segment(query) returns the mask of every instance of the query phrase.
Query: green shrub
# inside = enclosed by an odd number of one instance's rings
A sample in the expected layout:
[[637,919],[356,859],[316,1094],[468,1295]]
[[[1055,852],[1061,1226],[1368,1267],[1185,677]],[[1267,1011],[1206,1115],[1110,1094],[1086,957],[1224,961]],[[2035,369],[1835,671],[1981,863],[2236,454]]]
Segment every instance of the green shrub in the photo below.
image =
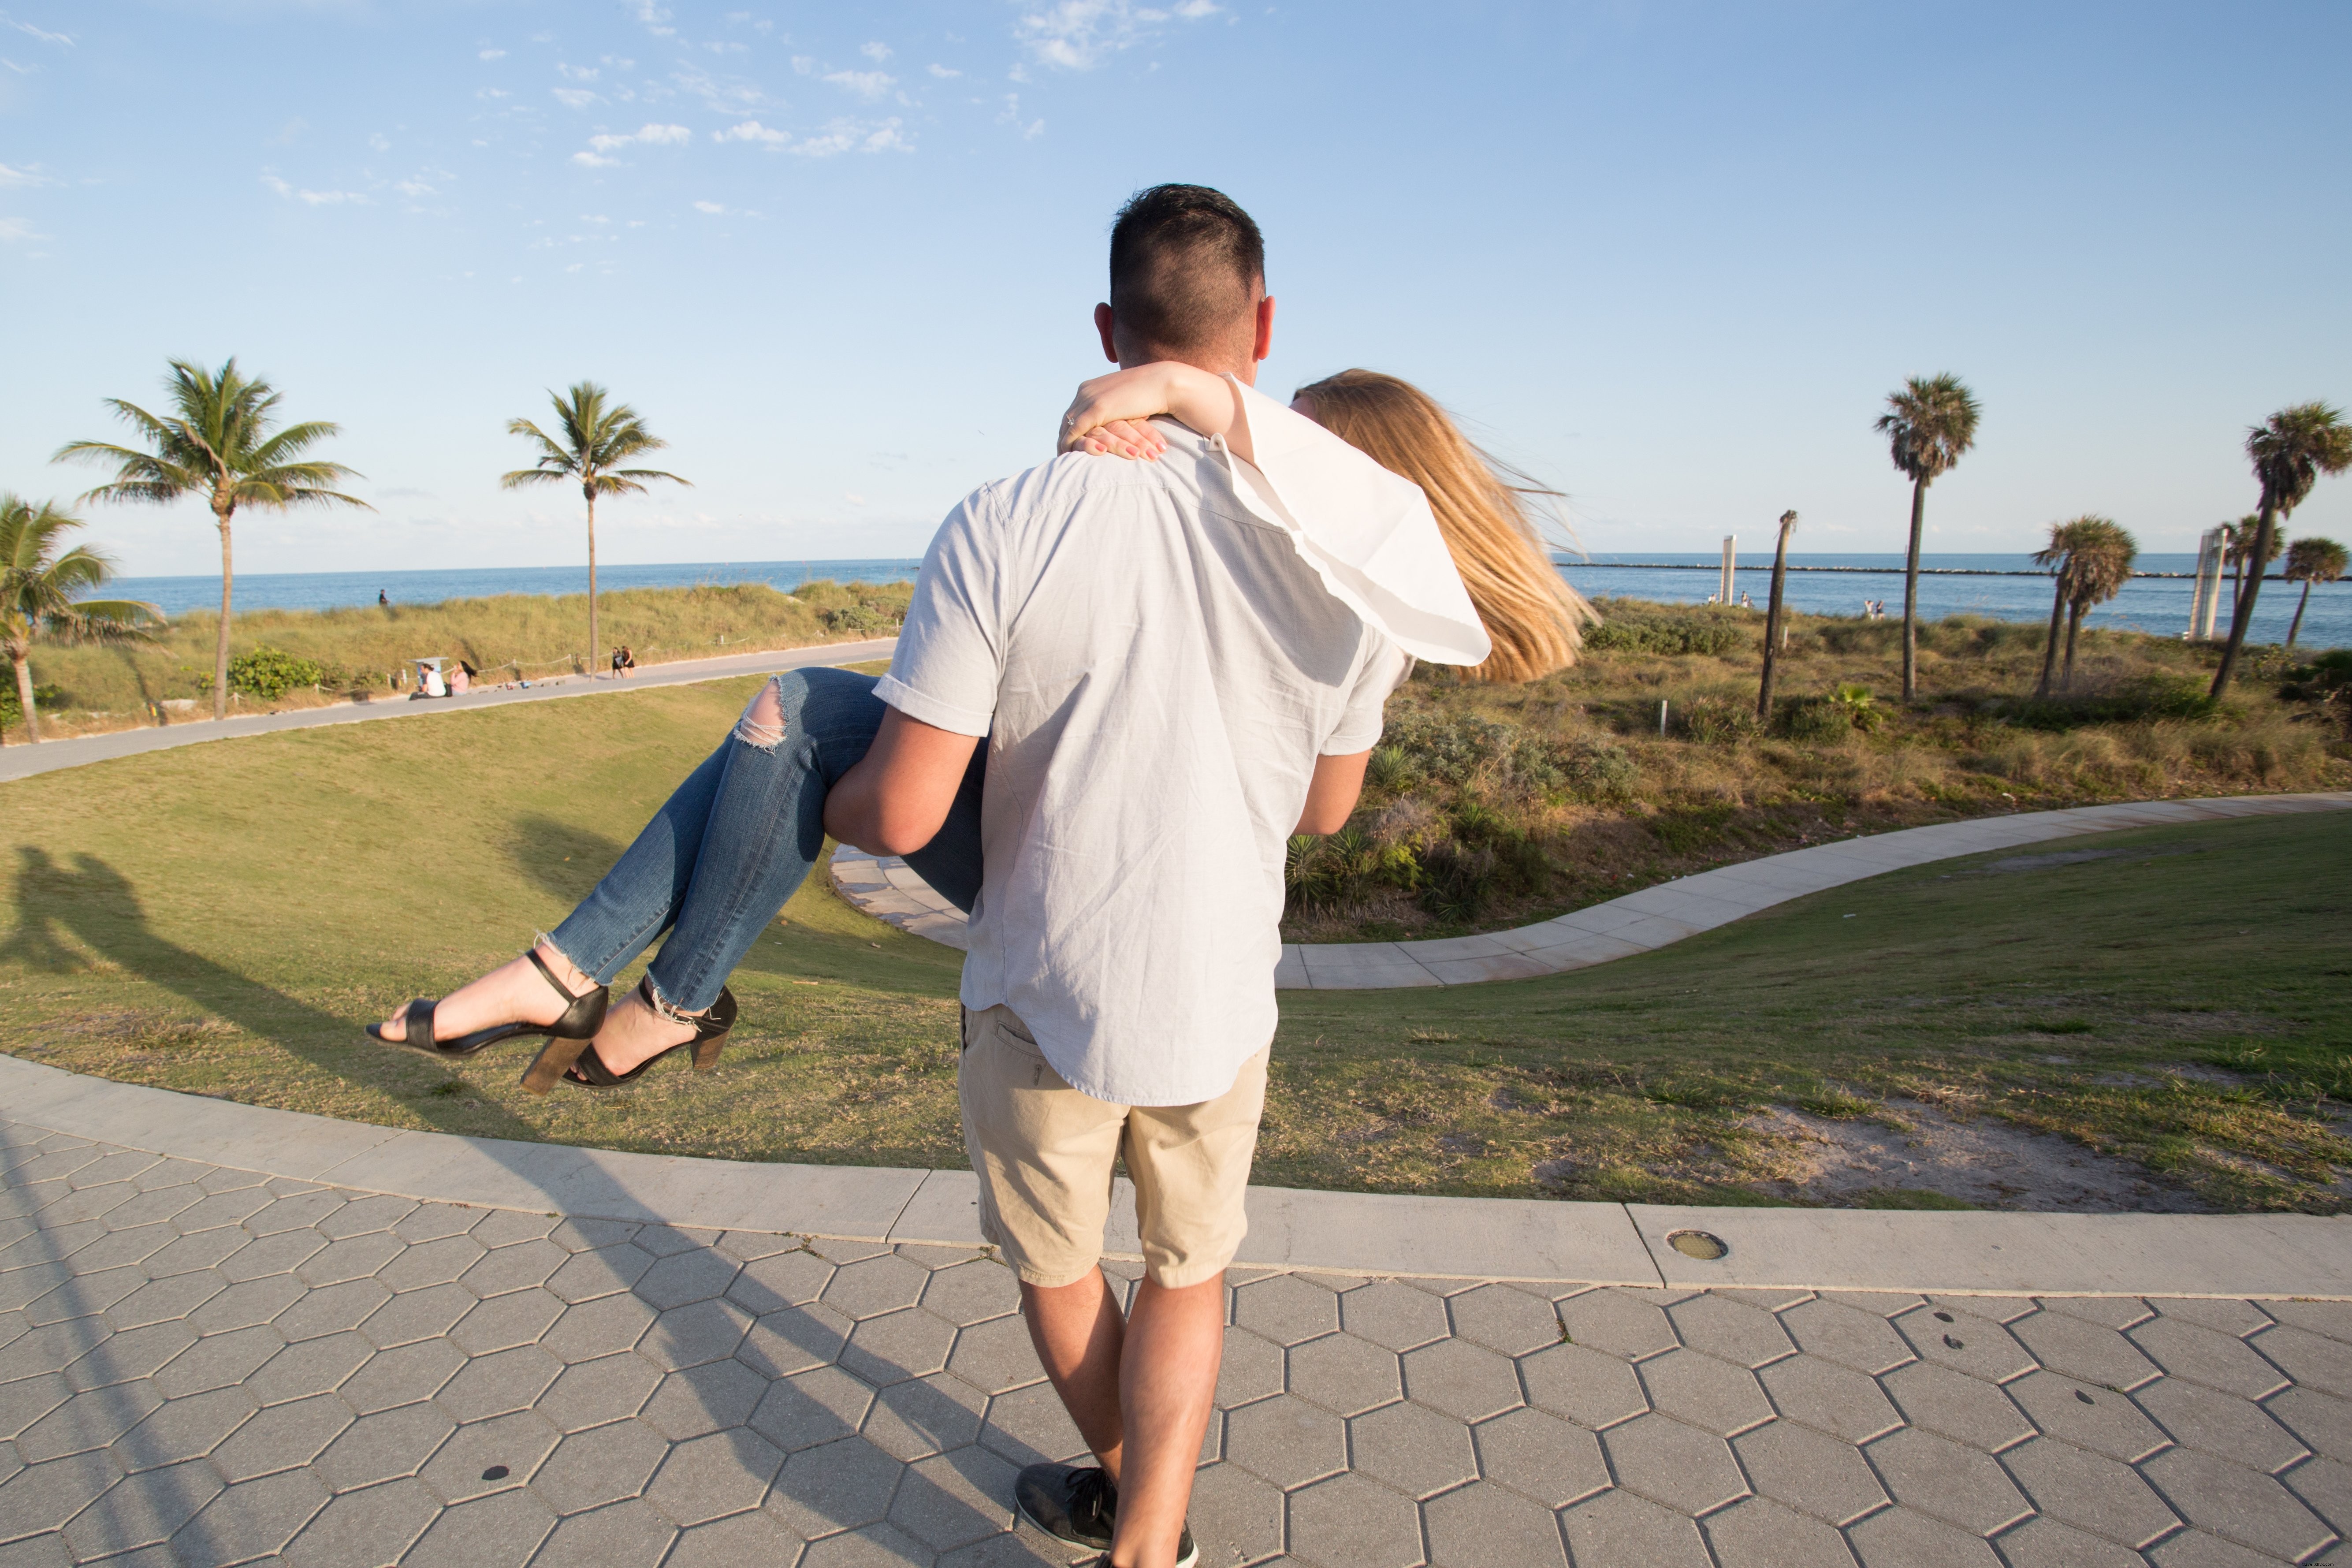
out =
[[1290,911],[1323,912],[1360,904],[1379,890],[1388,888],[1412,889],[1419,879],[1419,866],[1412,849],[1402,845],[1384,845],[1353,825],[1328,837],[1295,836],[1287,841],[1284,879]]
[[264,645],[231,658],[228,668],[230,689],[268,700],[275,700],[292,689],[318,684],[325,673],[319,661],[300,658]]
[[1368,761],[1365,782],[1370,788],[1389,793],[1402,793],[1420,781],[1421,776],[1402,750],[1393,744],[1383,744],[1374,748]]
[[1801,744],[1832,744],[1852,734],[1853,727],[1851,717],[1827,697],[1807,696],[1782,700],[1775,705],[1774,727],[1779,733]]
[[1685,702],[1680,710],[1681,728],[1691,739],[1707,744],[1731,743],[1755,735],[1759,730],[1752,707],[1745,702],[1717,696],[1703,696]]
[[899,629],[903,613],[891,606],[869,600],[856,605],[823,609],[821,616],[826,629],[832,633],[872,636],[887,635]]
[[1583,646],[1587,650],[1628,652],[1664,656],[1706,655],[1717,657],[1747,650],[1753,642],[1748,628],[1725,619],[1685,616],[1654,617],[1618,615],[1585,633]]
[[1547,884],[1553,869],[1539,843],[1517,825],[1488,807],[1473,803],[1458,806],[1449,817],[1451,838],[1432,847],[1418,858],[1423,905],[1436,919],[1460,922],[1475,921],[1496,899],[1536,891]]
[[1513,756],[1520,738],[1517,727],[1471,712],[1440,715],[1415,709],[1406,712],[1388,727],[1388,740],[1405,768],[1421,776],[1456,786],[1469,783],[1472,778]]
[[1830,699],[1832,708],[1845,715],[1851,729],[1866,732],[1877,731],[1885,721],[1885,713],[1875,706],[1873,693],[1867,686],[1851,682],[1839,685]]
[[[11,674],[0,676],[5,684],[0,684],[0,727],[21,726],[23,717],[20,700]],[[59,686],[53,683],[35,686],[34,698],[37,710],[44,711],[60,710],[68,706],[67,695]]]
[[1996,699],[1983,705],[1982,710],[2033,731],[2062,731],[2091,725],[2168,719],[2183,720],[2205,717],[2212,710],[2204,682],[2194,677],[2156,673],[2142,676],[2103,689],[2036,698]]

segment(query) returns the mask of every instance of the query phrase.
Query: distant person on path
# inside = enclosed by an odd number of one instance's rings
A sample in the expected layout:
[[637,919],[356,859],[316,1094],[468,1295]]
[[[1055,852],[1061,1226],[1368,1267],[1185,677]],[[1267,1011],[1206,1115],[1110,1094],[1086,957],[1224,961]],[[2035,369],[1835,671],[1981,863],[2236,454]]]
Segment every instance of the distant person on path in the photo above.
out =
[[470,668],[462,662],[450,677],[449,689],[453,696],[463,695],[469,691],[471,683]]
[[615,679],[625,679],[636,666],[632,650],[625,645],[614,649],[611,656],[611,667]]
[[[887,677],[815,668],[775,677],[579,909],[528,954],[438,1002],[413,1002],[371,1032],[450,1058],[522,1034],[550,1037],[525,1085],[614,1085],[677,1049],[713,1066],[736,1011],[725,980],[835,837],[907,861],[972,918],[959,1086],[985,1231],[1019,1271],[1032,1341],[1100,1467],[1033,1466],[1020,1477],[1019,1504],[1041,1528],[1122,1568],[1166,1568],[1197,1560],[1183,1518],[1222,1353],[1223,1269],[1243,1235],[1242,1205],[1265,1089],[1286,836],[1335,831],[1352,809],[1386,697],[1419,656],[1517,681],[1570,664],[1589,610],[1546,559],[1517,490],[1420,392],[1393,378],[1350,371],[1303,389],[1289,410],[1250,390],[1273,321],[1255,226],[1224,196],[1198,187],[1156,187],[1131,201],[1114,229],[1111,303],[1096,310],[1105,347],[1127,368],[1081,387],[1054,462],[968,497],[933,541]],[[1129,1320],[1097,1268],[1115,1156],[1136,1180],[1147,1276]],[[674,924],[638,991],[613,1007],[604,986]]]
[[389,607],[388,595],[383,589],[379,590],[378,603],[380,607]]

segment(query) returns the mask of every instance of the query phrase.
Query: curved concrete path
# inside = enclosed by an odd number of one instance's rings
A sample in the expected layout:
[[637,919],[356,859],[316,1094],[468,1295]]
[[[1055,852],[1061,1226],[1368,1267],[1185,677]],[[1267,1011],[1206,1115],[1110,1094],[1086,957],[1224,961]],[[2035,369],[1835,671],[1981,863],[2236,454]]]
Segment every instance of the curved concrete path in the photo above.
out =
[[197,720],[87,737],[0,748],[0,783],[129,755],[243,736],[346,723],[405,718],[689,683],[814,666],[851,663],[887,657],[895,647],[895,638],[822,645],[639,667],[637,673],[625,682],[584,675],[541,680],[527,689],[488,689],[445,700],[414,700],[401,698],[229,718],[224,721]]
[[[1434,941],[1284,945],[1275,983],[1284,989],[1344,989],[1433,986],[1537,977],[1572,971],[1662,947],[1786,900],[1909,866],[2095,832],[2252,816],[2352,808],[2352,792],[2156,801],[1987,817],[1838,841],[1695,874],[1529,926],[1496,932]],[[959,949],[966,947],[966,917],[901,861],[843,847],[830,863],[835,885],[851,904],[897,927]]]
[[[1019,1465],[1081,1453],[1029,1347],[1011,1275],[978,1244],[962,1173],[750,1165],[402,1132],[108,1083],[0,1058],[0,1563],[507,1568],[1067,1564],[1070,1556],[1013,1520],[1010,1489]],[[2337,1562],[2352,1523],[2352,1235],[2346,1220],[1672,1210],[1255,1191],[1252,1249],[1230,1278],[1223,1368],[1191,1515],[1207,1563],[1526,1568],[1912,1568],[2043,1564],[2240,1565]],[[1696,1225],[1731,1241],[1720,1263],[1687,1259],[1664,1238]]]

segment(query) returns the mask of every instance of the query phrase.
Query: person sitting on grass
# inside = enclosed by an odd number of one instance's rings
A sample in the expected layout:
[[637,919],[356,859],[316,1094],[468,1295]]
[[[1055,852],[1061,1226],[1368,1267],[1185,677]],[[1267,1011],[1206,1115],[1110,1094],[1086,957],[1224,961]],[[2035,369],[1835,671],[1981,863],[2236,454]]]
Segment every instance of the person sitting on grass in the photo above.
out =
[[[1353,372],[1306,388],[1291,411],[1249,391],[1274,319],[1255,225],[1217,192],[1179,185],[1140,193],[1114,226],[1111,302],[1096,312],[1106,350],[1126,369],[1085,386],[1063,429],[1066,457],[968,497],[933,541],[887,677],[812,668],[775,678],[588,900],[525,957],[441,1001],[413,1003],[374,1030],[381,1038],[456,1057],[520,1033],[550,1037],[524,1083],[613,1086],[677,1049],[711,1067],[737,1011],[724,980],[809,870],[826,837],[900,856],[972,916],[959,1088],[986,1234],[1018,1271],[1033,1342],[1099,1466],[1031,1466],[1016,1489],[1022,1511],[1061,1541],[1108,1551],[1116,1568],[1165,1568],[1198,1561],[1184,1516],[1222,1346],[1223,1273],[1243,1235],[1242,1204],[1265,1089],[1286,836],[1337,830],[1354,805],[1384,700],[1419,656],[1522,679],[1571,661],[1586,609],[1544,558],[1517,494],[1423,395],[1395,379]],[[1123,1154],[1137,1186],[1147,1275],[1129,1320],[1097,1268],[1113,1159]],[[672,932],[630,1002],[608,1010],[604,986],[667,925]]]

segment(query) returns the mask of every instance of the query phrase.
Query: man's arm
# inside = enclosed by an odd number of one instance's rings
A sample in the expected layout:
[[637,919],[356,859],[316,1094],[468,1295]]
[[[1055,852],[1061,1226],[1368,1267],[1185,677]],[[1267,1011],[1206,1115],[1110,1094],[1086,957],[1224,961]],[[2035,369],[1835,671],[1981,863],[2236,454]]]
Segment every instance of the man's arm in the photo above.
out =
[[1303,812],[1294,833],[1299,835],[1328,835],[1344,826],[1360,796],[1370,751],[1347,755],[1318,757]]
[[[979,738],[922,723],[892,708],[887,710],[870,750],[831,788],[824,808],[824,826],[836,840],[877,855],[904,855],[921,849],[938,833],[951,807]],[[1360,784],[1363,762],[1360,757],[1355,775]]]

